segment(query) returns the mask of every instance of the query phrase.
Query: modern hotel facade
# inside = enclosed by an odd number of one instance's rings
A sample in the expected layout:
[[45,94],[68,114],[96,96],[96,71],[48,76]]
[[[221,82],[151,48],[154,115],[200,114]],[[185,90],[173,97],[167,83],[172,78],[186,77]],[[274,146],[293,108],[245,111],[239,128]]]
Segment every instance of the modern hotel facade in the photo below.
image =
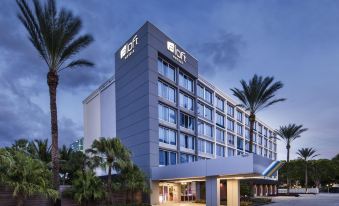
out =
[[198,61],[181,47],[148,21],[115,53],[115,75],[102,85],[83,101],[84,109],[84,148],[89,148],[94,139],[102,136],[109,137],[118,137],[132,153],[134,162],[149,176],[152,190],[149,201],[153,204],[158,204],[169,201],[189,201],[205,199],[207,205],[219,205],[223,197],[227,198],[229,205],[239,205],[239,179],[250,179],[261,183],[254,186],[254,195],[261,195],[274,194],[276,190],[275,185],[277,164],[277,144],[273,129],[259,119],[255,124],[254,141],[254,154],[248,154],[249,148],[249,125],[248,112],[236,107],[237,103],[219,89],[198,74]]

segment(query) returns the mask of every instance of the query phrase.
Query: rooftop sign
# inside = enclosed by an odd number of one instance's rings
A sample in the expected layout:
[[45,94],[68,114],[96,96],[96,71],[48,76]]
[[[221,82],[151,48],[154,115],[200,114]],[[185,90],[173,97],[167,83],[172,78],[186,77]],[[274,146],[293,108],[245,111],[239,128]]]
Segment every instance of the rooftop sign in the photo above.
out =
[[122,59],[126,59],[134,53],[134,49],[137,44],[138,46],[138,37],[139,36],[135,35],[132,40],[124,45],[120,51],[120,58]]
[[167,41],[167,50],[168,50],[173,54],[173,58],[177,61],[181,63],[181,64],[186,63],[186,53],[182,51],[181,51],[178,49],[176,44],[170,41]]

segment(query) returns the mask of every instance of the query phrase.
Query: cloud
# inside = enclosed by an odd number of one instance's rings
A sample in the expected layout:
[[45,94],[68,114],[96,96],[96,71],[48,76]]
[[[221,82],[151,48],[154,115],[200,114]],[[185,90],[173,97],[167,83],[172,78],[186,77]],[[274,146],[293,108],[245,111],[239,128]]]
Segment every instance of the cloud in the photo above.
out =
[[206,74],[211,75],[223,70],[233,70],[236,66],[241,56],[241,51],[244,47],[245,43],[241,35],[236,34],[223,31],[225,32],[220,32],[218,36],[212,41],[210,40],[197,45],[192,47],[193,50],[201,61],[199,61],[199,71]]

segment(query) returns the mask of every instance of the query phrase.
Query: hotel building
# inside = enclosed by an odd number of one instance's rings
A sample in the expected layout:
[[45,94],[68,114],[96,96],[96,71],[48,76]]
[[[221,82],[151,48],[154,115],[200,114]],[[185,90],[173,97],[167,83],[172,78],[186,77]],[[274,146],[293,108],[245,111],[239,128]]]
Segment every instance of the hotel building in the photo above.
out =
[[254,195],[263,195],[274,194],[276,190],[277,150],[277,144],[273,129],[259,119],[255,124],[253,154],[248,154],[249,148],[249,125],[248,112],[236,107],[237,103],[222,91],[199,75],[198,70],[198,61],[186,51],[148,21],[115,53],[115,75],[102,85],[83,101],[84,109],[84,149],[90,148],[93,140],[102,136],[120,138],[125,146],[131,151],[133,160],[149,177],[152,190],[149,200],[151,204],[159,204],[170,201],[191,201],[205,199],[207,205],[219,205],[222,200],[227,198],[229,205],[239,205],[239,181],[247,179],[253,182]]

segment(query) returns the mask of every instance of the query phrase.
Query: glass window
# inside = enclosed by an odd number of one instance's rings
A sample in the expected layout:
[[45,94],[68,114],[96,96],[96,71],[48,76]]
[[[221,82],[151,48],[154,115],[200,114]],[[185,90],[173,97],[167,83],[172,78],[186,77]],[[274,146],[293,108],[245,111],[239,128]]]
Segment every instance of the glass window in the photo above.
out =
[[212,104],[212,100],[213,102],[212,97],[213,99],[212,93],[214,93],[204,87],[201,85],[199,83],[197,88],[198,88],[197,94],[199,97]]
[[194,125],[195,121],[194,117],[191,116],[183,113],[180,113],[180,126],[181,126],[188,129],[193,130],[194,130]]
[[187,75],[182,73],[183,72],[180,72],[179,77],[179,85],[183,87],[189,91],[193,92],[193,82],[192,78],[188,77]]
[[159,58],[158,61],[158,72],[169,79],[173,81],[175,81],[175,68],[171,65],[170,65],[166,62]]
[[179,96],[180,102],[180,106],[189,110],[192,110],[193,112],[193,98],[189,97],[189,96],[182,93],[180,93]]
[[261,146],[262,144],[262,137],[263,136],[259,135],[258,142]]
[[209,124],[205,123],[201,121],[198,121],[198,131],[199,135],[205,135],[203,136],[213,137],[213,126]]
[[206,141],[205,140],[206,144],[206,153],[213,154],[214,152],[213,153],[214,144],[210,142]]
[[212,109],[208,108],[209,107],[204,107],[205,115],[203,116],[207,119],[212,120]]
[[174,131],[174,130],[162,127],[159,127],[159,141],[167,144],[176,145],[176,131]]
[[227,104],[227,114],[233,117],[234,117],[234,106]]
[[184,134],[180,134],[180,143],[181,147],[183,147],[189,149],[194,150],[195,146],[195,144],[194,137],[190,135]]
[[216,140],[220,142],[224,142],[225,141],[224,132],[223,130],[217,128],[216,131]]
[[237,147],[238,149],[243,150],[243,139],[239,137],[237,137]]
[[243,115],[241,111],[237,110],[237,120],[241,122],[242,122]]
[[224,127],[225,126],[224,122],[225,118],[224,116],[218,113],[216,113],[216,124],[219,126]]
[[268,150],[266,149],[264,149],[264,157],[267,157],[267,154]]
[[268,139],[264,138],[264,146],[267,147],[268,145],[267,144],[267,140]]
[[203,99],[204,99],[204,87],[199,84],[198,83],[197,90],[197,95]]
[[267,137],[268,132],[267,128],[264,128],[264,136]]
[[235,150],[231,148],[228,148],[228,157],[233,156],[235,156]]
[[249,152],[250,148],[249,150],[250,146],[249,141],[245,141],[245,148],[246,152]]
[[220,145],[216,145],[216,155],[221,157],[225,157],[225,147],[224,147]]
[[204,115],[204,105],[200,103],[198,103],[198,106],[197,111],[199,116],[203,117]]
[[205,141],[201,139],[198,139],[198,151],[201,152],[205,152]]
[[185,163],[194,162],[195,160],[194,155],[182,153],[180,155],[180,161],[181,163]]
[[172,152],[163,150],[159,150],[159,165],[163,166],[168,165],[175,165],[176,163],[176,152]]
[[164,98],[172,102],[176,102],[176,93],[175,89],[160,81],[158,83],[158,94],[159,96]]
[[241,136],[243,135],[243,130],[242,125],[238,124],[237,125],[237,134]]
[[206,89],[205,90],[205,98],[204,98],[207,102],[212,103],[212,92]]
[[227,125],[227,129],[233,131],[234,131],[234,121],[229,119],[228,118]]
[[216,97],[216,107],[223,111],[224,111],[224,100],[221,98],[217,96]]
[[235,136],[233,134],[227,133],[227,141],[229,145],[234,145],[234,144],[235,140],[234,142]]
[[272,143],[273,142],[269,141],[269,149],[273,150],[272,149]]
[[209,120],[212,120],[212,109],[200,103],[198,103],[198,115],[205,118]]
[[250,140],[250,131],[247,129],[245,129],[245,138],[249,140]]
[[259,127],[258,130],[259,133],[262,133],[262,125],[260,124],[257,126]]
[[245,118],[245,125],[249,127],[250,125],[249,116],[246,115]]
[[159,111],[159,119],[160,119],[164,121],[166,121],[170,123],[176,124],[176,112],[171,108],[167,106],[161,104],[160,103],[158,107]]

